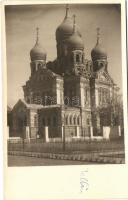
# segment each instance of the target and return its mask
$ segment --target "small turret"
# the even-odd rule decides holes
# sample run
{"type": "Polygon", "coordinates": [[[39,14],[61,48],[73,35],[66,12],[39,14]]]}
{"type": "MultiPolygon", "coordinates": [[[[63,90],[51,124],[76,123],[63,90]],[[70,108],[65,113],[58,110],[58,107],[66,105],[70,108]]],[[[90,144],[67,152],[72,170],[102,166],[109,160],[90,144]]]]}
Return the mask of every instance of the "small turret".
{"type": "Polygon", "coordinates": [[[39,40],[39,28],[36,28],[37,33],[35,46],[31,49],[30,53],[31,63],[31,74],[32,74],[39,69],[44,68],[46,65],[46,52],[44,48],[40,45],[39,40]]]}
{"type": "Polygon", "coordinates": [[[107,60],[107,54],[104,48],[104,46],[103,48],[100,42],[100,28],[97,28],[97,41],[96,46],[92,49],[91,53],[92,61],[101,60],[107,60]]]}
{"type": "Polygon", "coordinates": [[[46,52],[44,48],[40,45],[39,40],[39,28],[35,29],[37,30],[37,35],[36,42],[35,46],[31,49],[30,53],[31,61],[40,60],[46,60],[46,52]]]}

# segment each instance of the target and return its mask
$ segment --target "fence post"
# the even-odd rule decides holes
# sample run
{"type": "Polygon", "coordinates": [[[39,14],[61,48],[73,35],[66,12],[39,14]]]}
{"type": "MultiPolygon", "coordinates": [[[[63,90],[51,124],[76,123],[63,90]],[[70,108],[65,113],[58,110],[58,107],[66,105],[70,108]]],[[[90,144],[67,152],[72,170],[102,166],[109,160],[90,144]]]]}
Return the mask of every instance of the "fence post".
{"type": "Polygon", "coordinates": [[[121,126],[119,124],[118,129],[119,136],[121,136],[121,126]]]}
{"type": "Polygon", "coordinates": [[[26,126],[26,131],[25,129],[26,133],[26,139],[28,139],[29,144],[30,142],[30,133],[29,126],[26,126]]]}
{"type": "Polygon", "coordinates": [[[81,137],[80,136],[79,126],[76,126],[77,138],[81,137]]]}
{"type": "Polygon", "coordinates": [[[45,126],[45,142],[49,142],[49,137],[48,126],[45,126]]]}
{"type": "Polygon", "coordinates": [[[105,139],[109,139],[110,137],[110,127],[108,126],[103,126],[103,138],[105,139]]]}

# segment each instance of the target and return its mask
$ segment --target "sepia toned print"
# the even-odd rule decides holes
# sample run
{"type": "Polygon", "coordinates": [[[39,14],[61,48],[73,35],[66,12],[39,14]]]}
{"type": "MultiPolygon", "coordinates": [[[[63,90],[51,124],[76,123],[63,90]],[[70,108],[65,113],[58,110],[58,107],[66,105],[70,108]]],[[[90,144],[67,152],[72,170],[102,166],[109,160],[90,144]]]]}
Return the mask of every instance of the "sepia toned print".
{"type": "Polygon", "coordinates": [[[77,4],[63,5],[65,4],[49,5],[45,5],[5,6],[6,22],[7,52],[7,70],[8,74],[7,78],[8,86],[7,124],[8,136],[8,166],[68,165],[99,164],[125,164],[124,139],[123,108],[122,92],[121,59],[121,17],[120,4],[96,5],[77,4]],[[18,23],[19,30],[16,28],[18,23]]]}

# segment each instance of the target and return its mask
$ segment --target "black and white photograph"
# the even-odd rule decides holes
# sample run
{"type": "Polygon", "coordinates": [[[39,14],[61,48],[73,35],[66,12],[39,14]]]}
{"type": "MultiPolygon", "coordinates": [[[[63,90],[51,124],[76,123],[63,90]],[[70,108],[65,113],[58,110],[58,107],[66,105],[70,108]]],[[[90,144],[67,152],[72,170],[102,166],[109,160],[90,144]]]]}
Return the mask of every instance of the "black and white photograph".
{"type": "Polygon", "coordinates": [[[121,25],[121,4],[88,4],[84,3],[66,4],[44,4],[22,5],[5,5],[5,12],[6,50],[7,76],[7,151],[8,167],[35,166],[77,165],[110,164],[125,164],[124,121],[122,74],[121,25]]]}
{"type": "Polygon", "coordinates": [[[2,31],[1,40],[2,52],[1,56],[2,70],[2,104],[1,109],[3,130],[1,140],[3,151],[3,158],[4,200],[10,200],[95,200],[128,199],[128,193],[127,187],[128,183],[128,149],[127,82],[127,78],[126,5],[125,0],[55,0],[3,0],[1,4],[1,23],[2,31]]]}

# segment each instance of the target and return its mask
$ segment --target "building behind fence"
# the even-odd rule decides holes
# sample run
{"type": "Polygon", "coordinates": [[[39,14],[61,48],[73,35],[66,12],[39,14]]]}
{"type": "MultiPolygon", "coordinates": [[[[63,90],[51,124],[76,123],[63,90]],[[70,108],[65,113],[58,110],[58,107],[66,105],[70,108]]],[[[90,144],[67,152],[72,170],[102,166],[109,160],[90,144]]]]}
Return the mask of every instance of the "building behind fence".
{"type": "Polygon", "coordinates": [[[38,33],[39,29],[37,29],[36,45],[31,49],[30,54],[31,61],[30,62],[31,74],[29,79],[23,87],[24,95],[24,99],[17,102],[10,113],[9,111],[9,127],[9,137],[34,138],[42,138],[47,142],[54,139],[64,138],[68,139],[72,138],[76,139],[83,138],[104,138],[108,139],[111,137],[116,137],[120,136],[123,128],[122,117],[118,104],[117,99],[118,88],[113,81],[108,72],[108,68],[107,53],[101,46],[99,35],[99,29],[97,29],[97,40],[96,45],[91,52],[91,60],[87,60],[84,53],[84,45],[80,31],[77,29],[75,15],[73,20],[69,13],[69,7],[66,7],[66,14],[63,22],[56,30],[57,58],[51,62],[46,62],[46,53],[44,49],[40,47],[40,45],[38,33]]]}

